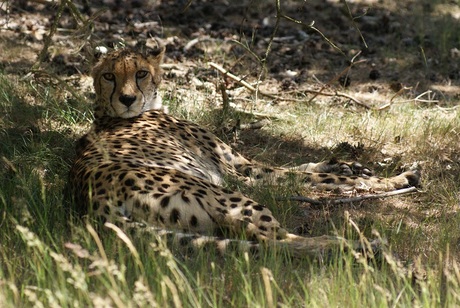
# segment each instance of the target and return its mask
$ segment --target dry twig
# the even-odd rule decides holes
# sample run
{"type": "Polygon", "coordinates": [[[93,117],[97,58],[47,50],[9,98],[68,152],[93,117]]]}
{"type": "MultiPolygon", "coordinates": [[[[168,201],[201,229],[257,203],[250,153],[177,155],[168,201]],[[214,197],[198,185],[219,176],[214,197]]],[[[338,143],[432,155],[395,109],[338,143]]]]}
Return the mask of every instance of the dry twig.
{"type": "MultiPolygon", "coordinates": [[[[292,196],[287,198],[287,200],[293,201],[305,202],[309,203],[313,205],[336,205],[348,203],[358,202],[366,200],[385,198],[393,196],[418,192],[418,189],[415,187],[406,188],[397,190],[378,194],[372,194],[349,198],[344,198],[329,200],[331,199],[325,200],[319,200],[306,197],[302,196],[292,196]]],[[[286,200],[285,198],[278,200],[286,200]]]]}
{"type": "Polygon", "coordinates": [[[402,93],[403,91],[411,89],[410,87],[404,87],[396,93],[391,99],[389,103],[385,104],[380,107],[376,108],[376,110],[383,110],[388,108],[392,105],[397,103],[416,102],[431,103],[435,103],[439,102],[438,100],[434,100],[428,99],[429,100],[422,99],[422,97],[428,94],[432,93],[432,91],[430,90],[424,92],[415,97],[416,98],[401,101],[393,102],[394,98],[402,93]]]}

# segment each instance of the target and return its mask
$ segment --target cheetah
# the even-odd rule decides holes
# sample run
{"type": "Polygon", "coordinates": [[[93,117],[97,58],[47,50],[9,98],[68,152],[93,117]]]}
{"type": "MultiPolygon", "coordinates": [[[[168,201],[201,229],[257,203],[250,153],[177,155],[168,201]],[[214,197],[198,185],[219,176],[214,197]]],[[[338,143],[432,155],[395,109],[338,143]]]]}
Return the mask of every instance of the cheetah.
{"type": "Polygon", "coordinates": [[[76,206],[93,216],[124,227],[142,225],[179,234],[190,234],[190,241],[198,246],[210,239],[216,239],[218,248],[223,250],[233,238],[239,238],[253,245],[286,247],[294,255],[313,255],[342,244],[342,239],[332,236],[304,237],[290,233],[282,227],[266,206],[242,194],[223,187],[225,178],[233,176],[248,184],[269,181],[275,183],[289,175],[306,185],[323,186],[328,189],[336,187],[355,187],[364,184],[377,190],[392,190],[419,185],[420,175],[417,171],[408,171],[394,177],[382,178],[371,176],[358,164],[342,163],[334,160],[316,163],[308,163],[292,168],[268,167],[243,157],[212,133],[196,124],[167,114],[162,111],[161,99],[157,93],[162,73],[160,66],[165,53],[164,49],[140,51],[125,48],[114,51],[102,56],[95,65],[92,74],[96,94],[95,109],[95,119],[90,131],[77,142],[76,157],[70,172],[70,182],[76,206]],[[230,238],[214,237],[224,233],[230,238]]]}

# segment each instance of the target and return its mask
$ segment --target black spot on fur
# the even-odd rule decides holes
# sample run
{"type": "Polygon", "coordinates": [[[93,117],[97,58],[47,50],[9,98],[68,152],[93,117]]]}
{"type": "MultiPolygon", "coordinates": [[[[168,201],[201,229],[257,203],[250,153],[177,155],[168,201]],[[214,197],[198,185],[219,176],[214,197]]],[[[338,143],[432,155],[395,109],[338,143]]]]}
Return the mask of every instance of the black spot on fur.
{"type": "Polygon", "coordinates": [[[257,211],[261,211],[265,208],[261,205],[256,205],[252,207],[252,208],[257,211]]]}
{"type": "Polygon", "coordinates": [[[269,216],[267,215],[263,215],[259,218],[263,221],[266,222],[271,222],[272,220],[273,219],[269,216]]]}
{"type": "Polygon", "coordinates": [[[231,197],[229,200],[232,202],[237,203],[241,202],[243,200],[241,198],[237,197],[231,197]]]}
{"type": "Polygon", "coordinates": [[[170,197],[169,196],[165,196],[160,202],[160,206],[163,208],[165,208],[169,205],[170,199],[170,197]]]}
{"type": "Polygon", "coordinates": [[[285,237],[278,233],[276,234],[276,238],[277,240],[281,240],[285,239],[285,237]]]}
{"type": "Polygon", "coordinates": [[[190,204],[190,199],[186,196],[185,195],[184,191],[183,193],[182,191],[181,197],[184,202],[188,204],[189,202],[190,204]]]}
{"type": "Polygon", "coordinates": [[[130,179],[125,180],[125,185],[128,186],[133,186],[135,182],[133,179],[129,178],[130,179]]]}
{"type": "Polygon", "coordinates": [[[243,210],[242,213],[244,216],[252,216],[252,210],[246,209],[247,210],[243,210]]]}
{"type": "Polygon", "coordinates": [[[195,198],[195,199],[200,206],[200,207],[204,209],[204,205],[201,199],[199,198],[195,198]]]}
{"type": "Polygon", "coordinates": [[[121,166],[117,165],[114,165],[112,166],[107,170],[111,171],[115,171],[121,169],[121,166]]]}
{"type": "Polygon", "coordinates": [[[196,227],[198,224],[198,220],[196,216],[192,215],[191,219],[190,220],[190,224],[192,227],[196,227]]]}
{"type": "Polygon", "coordinates": [[[119,174],[118,179],[120,181],[122,181],[126,175],[128,173],[125,172],[123,172],[119,174]]]}
{"type": "Polygon", "coordinates": [[[180,213],[177,209],[173,209],[171,212],[170,217],[170,222],[174,224],[178,222],[180,218],[180,213]]]}
{"type": "Polygon", "coordinates": [[[217,200],[215,200],[219,202],[219,204],[223,205],[221,206],[226,206],[227,199],[223,198],[217,200]]]}
{"type": "Polygon", "coordinates": [[[326,184],[331,184],[335,183],[335,180],[332,178],[327,178],[329,179],[325,179],[320,182],[326,184]]]}
{"type": "Polygon", "coordinates": [[[201,194],[198,192],[194,192],[193,194],[197,199],[199,198],[203,198],[206,196],[202,194],[201,194]]]}
{"type": "Polygon", "coordinates": [[[253,174],[253,169],[250,167],[246,167],[248,168],[244,168],[242,171],[242,174],[245,176],[251,176],[252,172],[253,174]]]}
{"type": "Polygon", "coordinates": [[[207,194],[207,192],[205,190],[201,189],[200,189],[196,191],[198,192],[198,193],[204,196],[208,195],[207,194]]]}

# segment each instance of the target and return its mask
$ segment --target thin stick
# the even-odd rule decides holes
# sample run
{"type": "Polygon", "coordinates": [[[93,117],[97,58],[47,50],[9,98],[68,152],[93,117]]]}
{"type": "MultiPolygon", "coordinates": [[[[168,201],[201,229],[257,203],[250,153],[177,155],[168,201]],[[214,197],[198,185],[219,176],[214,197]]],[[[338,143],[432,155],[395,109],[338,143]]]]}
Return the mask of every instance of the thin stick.
{"type": "MultiPolygon", "coordinates": [[[[411,187],[388,192],[377,194],[365,195],[357,197],[336,199],[330,200],[318,200],[306,197],[300,196],[292,196],[287,198],[287,200],[293,201],[305,202],[309,203],[313,205],[325,205],[327,204],[336,205],[348,203],[359,202],[365,200],[377,199],[390,197],[398,195],[413,193],[419,190],[415,187],[411,187]]],[[[277,200],[286,200],[285,198],[277,200]]]]}
{"type": "MultiPolygon", "coordinates": [[[[253,92],[257,91],[256,90],[254,87],[244,80],[233,74],[228,71],[222,67],[217,64],[212,62],[207,62],[209,63],[207,64],[216,69],[223,74],[223,75],[231,78],[238,82],[240,84],[247,88],[253,92]]],[[[274,96],[269,94],[267,95],[273,96],[270,98],[274,98],[274,96]]]]}
{"type": "MultiPolygon", "coordinates": [[[[347,10],[347,12],[351,20],[353,26],[357,31],[358,32],[363,43],[366,49],[368,46],[362,33],[355,21],[358,18],[362,16],[357,17],[357,18],[353,16],[353,13],[352,13],[347,1],[343,1],[347,10]]],[[[364,15],[367,13],[363,14],[364,15]]]]}

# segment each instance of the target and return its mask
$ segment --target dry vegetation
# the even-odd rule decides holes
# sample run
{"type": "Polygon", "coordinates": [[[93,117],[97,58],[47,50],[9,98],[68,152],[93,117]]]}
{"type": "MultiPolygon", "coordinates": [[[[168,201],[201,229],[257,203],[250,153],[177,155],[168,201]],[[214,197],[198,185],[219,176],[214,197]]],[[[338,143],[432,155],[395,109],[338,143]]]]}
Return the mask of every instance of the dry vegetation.
{"type": "MultiPolygon", "coordinates": [[[[210,128],[247,156],[274,165],[292,165],[334,157],[360,161],[382,175],[395,174],[415,164],[423,167],[423,185],[417,194],[327,207],[277,200],[299,194],[314,198],[343,198],[341,194],[305,190],[291,183],[276,191],[263,188],[248,191],[255,199],[264,200],[290,229],[306,235],[316,235],[349,232],[348,214],[365,236],[372,237],[374,229],[387,239],[392,250],[404,261],[422,260],[430,281],[422,285],[414,303],[459,302],[455,290],[459,283],[458,266],[460,232],[458,215],[460,180],[460,119],[458,109],[460,97],[460,10],[458,1],[336,1],[280,1],[281,10],[277,15],[276,1],[176,1],[122,1],[102,0],[60,6],[47,1],[4,1],[0,2],[0,165],[0,224],[2,231],[0,238],[0,285],[11,291],[1,293],[11,304],[32,301],[34,295],[49,305],[53,296],[33,288],[52,276],[39,266],[40,262],[66,268],[56,283],[66,285],[64,272],[74,275],[84,271],[78,262],[67,264],[65,257],[77,255],[84,264],[97,263],[92,269],[98,283],[121,295],[127,290],[137,304],[162,304],[155,293],[143,292],[143,288],[158,289],[160,294],[175,294],[174,287],[191,298],[167,296],[164,303],[183,303],[248,305],[263,297],[268,305],[272,299],[264,293],[243,293],[248,297],[240,300],[221,295],[240,286],[274,291],[283,305],[302,305],[294,301],[299,297],[308,305],[347,304],[342,295],[349,290],[334,289],[333,280],[348,282],[339,275],[330,277],[328,271],[309,269],[294,263],[296,274],[290,276],[272,259],[259,265],[268,270],[251,272],[247,281],[231,272],[232,266],[216,261],[209,281],[194,273],[200,269],[185,257],[183,269],[172,268],[172,257],[156,246],[162,257],[150,264],[147,244],[140,244],[141,258],[133,260],[117,237],[110,242],[109,257],[124,251],[113,269],[95,256],[100,246],[92,243],[97,237],[72,217],[62,201],[62,192],[73,153],[73,142],[90,126],[92,91],[88,72],[91,62],[90,52],[95,46],[140,45],[164,45],[167,49],[162,90],[165,103],[173,114],[196,121],[210,128]],[[194,286],[213,285],[213,275],[226,276],[225,289],[197,298],[189,294],[194,286]],[[219,73],[209,62],[216,63],[258,89],[254,94],[239,81],[219,73]],[[162,275],[171,279],[152,282],[144,276],[155,266],[166,268],[162,275]],[[234,127],[262,119],[271,120],[261,129],[242,129],[235,132],[234,127]],[[65,8],[46,49],[46,38],[61,7],[65,8]],[[303,287],[293,296],[281,292],[300,281],[303,287]],[[126,268],[140,270],[139,278],[126,276],[126,268]],[[318,298],[312,297],[310,291],[324,289],[318,298]],[[184,271],[195,280],[180,280],[184,271]],[[113,277],[124,277],[124,282],[112,281],[113,277]],[[260,285],[247,282],[258,277],[260,285]],[[275,280],[266,278],[275,272],[275,280]],[[44,259],[29,256],[42,254],[44,259]]],[[[97,299],[118,303],[115,295],[97,297],[98,292],[87,285],[93,279],[83,275],[83,285],[77,285],[78,277],[72,276],[73,286],[82,292],[90,290],[80,305],[98,305],[97,299]]],[[[381,282],[373,281],[377,294],[383,295],[380,303],[373,298],[350,300],[349,304],[397,304],[393,289],[378,288],[381,282]]],[[[361,294],[366,290],[358,283],[354,293],[361,294]]],[[[364,190],[352,192],[354,196],[369,193],[364,190]]],[[[65,303],[55,294],[60,306],[65,303]]],[[[130,302],[121,296],[120,303],[130,302]]]]}

